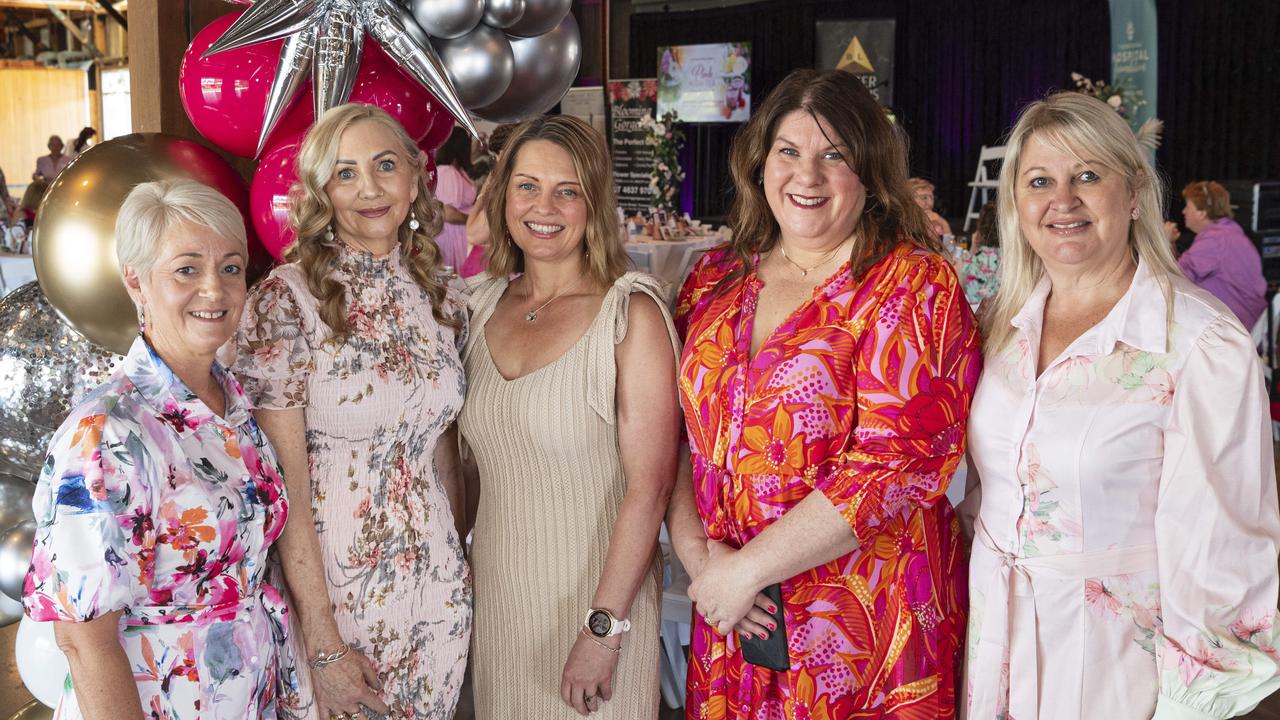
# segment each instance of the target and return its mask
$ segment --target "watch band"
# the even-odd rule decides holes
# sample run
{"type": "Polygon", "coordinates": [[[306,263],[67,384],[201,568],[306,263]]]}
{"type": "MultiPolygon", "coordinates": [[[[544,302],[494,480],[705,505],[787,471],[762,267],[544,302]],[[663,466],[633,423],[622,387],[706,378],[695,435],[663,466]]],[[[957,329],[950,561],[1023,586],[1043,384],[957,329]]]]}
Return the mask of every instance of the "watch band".
{"type": "Polygon", "coordinates": [[[589,608],[583,622],[584,629],[593,636],[601,638],[620,635],[630,630],[631,624],[629,620],[616,618],[609,610],[600,608],[589,608]],[[607,619],[607,628],[602,626],[607,619]]]}

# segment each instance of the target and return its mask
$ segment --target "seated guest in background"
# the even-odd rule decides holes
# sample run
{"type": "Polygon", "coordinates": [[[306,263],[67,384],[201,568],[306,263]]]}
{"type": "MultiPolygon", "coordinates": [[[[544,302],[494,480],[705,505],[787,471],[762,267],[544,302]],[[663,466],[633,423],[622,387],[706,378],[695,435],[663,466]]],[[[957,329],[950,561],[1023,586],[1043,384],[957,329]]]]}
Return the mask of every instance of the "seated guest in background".
{"type": "Polygon", "coordinates": [[[997,219],[996,203],[992,201],[984,204],[980,212],[975,229],[971,237],[969,250],[963,254],[957,270],[964,288],[966,298],[972,307],[977,308],[983,300],[995,296],[999,288],[999,269],[1000,249],[997,219]]]}
{"type": "Polygon", "coordinates": [[[462,541],[466,535],[455,423],[466,387],[457,347],[465,337],[464,304],[448,283],[434,239],[441,225],[441,207],[425,187],[424,155],[396,121],[376,106],[350,104],[332,108],[309,130],[300,149],[289,221],[297,236],[281,265],[251,291],[238,338],[237,370],[257,410],[259,422],[278,449],[296,514],[281,538],[279,553],[295,614],[299,647],[312,661],[299,673],[300,697],[288,709],[316,720],[368,711],[397,718],[451,720],[461,692],[471,628],[471,581],[462,541]]]}
{"type": "Polygon", "coordinates": [[[50,151],[48,155],[40,156],[37,160],[36,169],[32,177],[35,182],[51,183],[56,177],[71,161],[73,157],[63,153],[64,147],[62,139],[57,135],[51,135],[46,146],[50,151]]]}
{"type": "Polygon", "coordinates": [[[215,353],[234,333],[245,298],[246,232],[240,211],[217,191],[190,181],[144,183],[136,187],[121,206],[116,227],[118,261],[143,329],[120,368],[72,411],[54,436],[33,500],[38,527],[24,598],[27,614],[36,621],[55,621],[54,633],[69,662],[71,676],[56,711],[60,718],[276,718],[278,694],[293,692],[293,667],[286,643],[287,613],[279,592],[266,580],[268,550],[280,535],[288,513],[285,490],[274,451],[250,414],[250,407],[237,381],[215,359],[215,353]]]}
{"type": "Polygon", "coordinates": [[[1007,718],[1106,718],[1110,720],[1210,720],[1246,714],[1280,685],[1277,602],[1280,525],[1267,399],[1253,343],[1229,309],[1181,275],[1163,232],[1161,183],[1127,123],[1105,103],[1077,92],[1062,92],[1027,106],[1010,135],[998,196],[1002,248],[1000,293],[982,315],[986,361],[970,419],[971,488],[961,516],[977,516],[972,546],[966,695],[968,719],[1007,718]]]}
{"type": "Polygon", "coordinates": [[[1187,229],[1196,234],[1192,245],[1178,258],[1178,264],[1188,278],[1223,301],[1233,311],[1247,331],[1252,328],[1265,309],[1266,281],[1263,276],[1261,258],[1256,248],[1239,224],[1234,221],[1229,195],[1223,186],[1214,181],[1196,181],[1183,188],[1184,207],[1182,212],[1187,229]]]}
{"type": "Polygon", "coordinates": [[[85,126],[80,132],[72,145],[70,156],[73,158],[79,155],[91,146],[93,138],[97,136],[97,132],[94,128],[85,126]]]}
{"type": "Polygon", "coordinates": [[[0,209],[4,214],[4,219],[7,223],[11,218],[18,205],[16,199],[11,196],[3,170],[4,169],[0,169],[0,209]]]}
{"type": "MultiPolygon", "coordinates": [[[[489,241],[489,227],[484,209],[485,194],[489,172],[483,177],[476,180],[477,195],[475,203],[468,216],[466,224],[466,237],[468,245],[468,254],[459,274],[464,278],[473,276],[485,271],[486,267],[485,250],[489,241]]],[[[496,163],[513,131],[518,125],[514,123],[500,124],[492,130],[487,143],[487,149],[492,158],[492,162],[496,163]]]]}
{"type": "Polygon", "coordinates": [[[459,427],[479,466],[479,500],[472,545],[477,599],[472,668],[478,720],[552,720],[584,715],[619,720],[647,720],[657,717],[661,573],[656,553],[659,529],[674,478],[679,422],[675,383],[676,339],[658,279],[625,269],[627,261],[616,227],[614,185],[605,139],[587,123],[570,115],[532,118],[518,128],[500,157],[486,190],[486,212],[492,235],[488,275],[472,280],[472,331],[464,355],[469,390],[459,427]]]}
{"type": "Polygon", "coordinates": [[[908,183],[916,203],[926,214],[930,230],[935,236],[940,237],[951,234],[951,228],[948,222],[937,213],[934,208],[935,200],[935,186],[930,182],[922,178],[909,178],[908,183]]]}
{"type": "Polygon", "coordinates": [[[730,213],[734,242],[706,253],[684,284],[677,309],[685,344],[678,377],[689,440],[667,518],[674,548],[693,581],[688,591],[697,612],[691,638],[687,702],[689,718],[728,719],[830,717],[953,718],[965,616],[965,549],[946,489],[962,456],[968,402],[981,367],[977,329],[957,278],[907,185],[905,148],[876,100],[856,77],[841,71],[798,70],[773,90],[735,139],[729,160],[736,196],[730,213]],[[777,633],[763,588],[780,582],[789,670],[777,672],[747,664],[740,636],[777,633]]]}
{"type": "Polygon", "coordinates": [[[436,154],[437,171],[436,198],[444,205],[444,224],[435,241],[442,253],[444,265],[460,271],[467,257],[468,247],[465,227],[469,213],[476,202],[476,191],[469,175],[471,168],[471,140],[467,131],[455,126],[450,136],[436,154]]]}

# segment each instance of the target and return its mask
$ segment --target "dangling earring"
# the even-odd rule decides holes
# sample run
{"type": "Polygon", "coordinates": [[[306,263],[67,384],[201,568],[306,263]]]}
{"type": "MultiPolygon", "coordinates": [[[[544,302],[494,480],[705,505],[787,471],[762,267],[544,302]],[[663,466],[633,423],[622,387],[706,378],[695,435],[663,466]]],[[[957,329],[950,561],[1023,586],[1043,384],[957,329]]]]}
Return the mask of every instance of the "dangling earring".
{"type": "Polygon", "coordinates": [[[408,225],[411,231],[417,231],[421,226],[421,225],[412,209],[411,210],[410,217],[408,225]]]}
{"type": "Polygon", "coordinates": [[[1131,211],[1131,220],[1137,220],[1139,216],[1139,209],[1135,207],[1131,211]]]}
{"type": "Polygon", "coordinates": [[[335,238],[335,235],[331,224],[326,229],[324,237],[327,242],[333,242],[335,238]]]}
{"type": "Polygon", "coordinates": [[[137,307],[137,317],[139,329],[139,335],[144,335],[146,326],[145,321],[145,312],[144,305],[139,304],[137,307]]]}

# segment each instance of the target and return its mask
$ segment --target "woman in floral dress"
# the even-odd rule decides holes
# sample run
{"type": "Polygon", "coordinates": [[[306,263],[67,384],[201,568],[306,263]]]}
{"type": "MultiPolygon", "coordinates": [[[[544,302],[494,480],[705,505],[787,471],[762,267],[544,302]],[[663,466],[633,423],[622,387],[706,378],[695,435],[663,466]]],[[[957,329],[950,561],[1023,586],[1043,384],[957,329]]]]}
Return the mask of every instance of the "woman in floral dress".
{"type": "Polygon", "coordinates": [[[54,716],[60,718],[276,718],[278,697],[294,693],[293,663],[286,640],[287,613],[280,593],[267,581],[267,552],[284,527],[289,508],[274,451],[254,421],[239,384],[215,359],[215,353],[234,333],[245,298],[246,239],[243,218],[229,200],[202,184],[183,182],[139,184],[122,203],[116,228],[118,255],[127,290],[137,306],[146,330],[133,344],[122,366],[70,413],[53,438],[33,499],[38,526],[32,562],[24,587],[25,612],[35,621],[55,621],[54,636],[67,653],[71,674],[54,716]]]}
{"type": "Polygon", "coordinates": [[[300,675],[302,692],[290,709],[310,718],[357,715],[448,720],[453,716],[463,679],[471,624],[471,580],[461,541],[462,502],[454,425],[465,391],[458,351],[462,339],[463,304],[438,273],[441,258],[431,238],[441,225],[441,209],[424,185],[421,154],[397,124],[376,107],[349,105],[328,111],[306,137],[299,158],[299,185],[290,218],[299,238],[289,250],[290,263],[277,268],[251,292],[239,336],[236,369],[258,409],[259,422],[279,449],[295,508],[308,508],[288,526],[280,543],[282,564],[310,668],[300,675]]]}
{"type": "Polygon", "coordinates": [[[976,326],[953,272],[906,187],[904,148],[867,89],[846,72],[795,71],[775,89],[735,141],[730,161],[737,192],[733,214],[735,245],[710,251],[683,286],[677,311],[685,342],[678,378],[692,459],[681,467],[668,516],[673,545],[691,577],[690,593],[698,613],[692,633],[686,706],[689,719],[950,718],[955,710],[954,681],[965,622],[964,547],[945,490],[961,457],[969,396],[980,369],[976,326]],[[780,582],[790,670],[779,672],[745,661],[739,635],[776,633],[762,588],[780,582]]]}
{"type": "Polygon", "coordinates": [[[1028,106],[1010,136],[998,198],[1003,251],[1001,292],[982,314],[987,367],[974,397],[970,440],[972,488],[961,512],[973,522],[966,703],[970,720],[1094,718],[1113,720],[1213,720],[1245,714],[1280,685],[1276,619],[1280,525],[1267,399],[1253,343],[1230,309],[1181,275],[1164,235],[1159,180],[1127,124],[1106,103],[1068,91],[1028,106]]]}

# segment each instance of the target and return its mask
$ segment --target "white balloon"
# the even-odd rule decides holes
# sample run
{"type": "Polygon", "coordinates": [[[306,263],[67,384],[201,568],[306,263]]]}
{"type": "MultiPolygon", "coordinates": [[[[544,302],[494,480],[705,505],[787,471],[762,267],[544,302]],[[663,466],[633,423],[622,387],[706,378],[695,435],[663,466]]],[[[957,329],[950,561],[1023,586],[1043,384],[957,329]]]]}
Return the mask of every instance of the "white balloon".
{"type": "Polygon", "coordinates": [[[64,654],[56,645],[52,622],[37,622],[27,617],[22,617],[16,637],[15,653],[19,674],[28,691],[39,701],[49,707],[55,707],[60,698],[69,673],[69,667],[64,654]]]}

